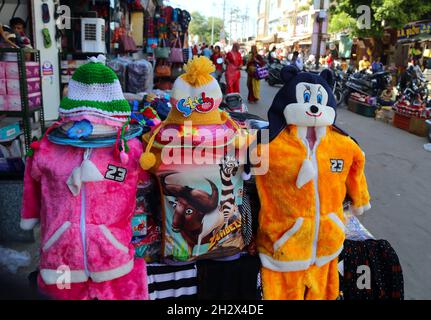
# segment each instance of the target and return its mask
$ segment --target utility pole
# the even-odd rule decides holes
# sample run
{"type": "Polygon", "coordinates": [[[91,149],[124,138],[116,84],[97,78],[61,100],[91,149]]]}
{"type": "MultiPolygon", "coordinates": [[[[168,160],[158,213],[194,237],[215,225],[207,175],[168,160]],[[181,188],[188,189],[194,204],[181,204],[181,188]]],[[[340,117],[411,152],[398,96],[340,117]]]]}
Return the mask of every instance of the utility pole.
{"type": "Polygon", "coordinates": [[[229,37],[229,45],[231,45],[232,35],[232,30],[233,14],[233,9],[231,6],[230,15],[230,19],[229,30],[230,30],[229,34],[230,32],[229,37]]]}
{"type": "Polygon", "coordinates": [[[324,9],[324,0],[320,0],[320,9],[317,17],[319,24],[318,34],[317,51],[316,58],[316,62],[315,66],[316,70],[318,70],[320,66],[321,45],[322,41],[322,37],[323,21],[323,17],[321,17],[321,13],[324,9]]]}
{"type": "MultiPolygon", "coordinates": [[[[213,11],[212,20],[211,38],[211,45],[214,45],[214,9],[213,11]]],[[[213,5],[213,9],[216,7],[215,6],[215,2],[213,2],[212,5],[213,5]]]]}

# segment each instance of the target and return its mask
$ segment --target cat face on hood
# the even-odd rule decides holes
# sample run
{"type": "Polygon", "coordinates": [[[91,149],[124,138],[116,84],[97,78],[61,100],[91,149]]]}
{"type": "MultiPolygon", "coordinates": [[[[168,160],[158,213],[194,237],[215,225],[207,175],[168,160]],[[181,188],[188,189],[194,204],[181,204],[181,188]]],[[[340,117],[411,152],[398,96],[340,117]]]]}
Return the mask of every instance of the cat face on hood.
{"type": "Polygon", "coordinates": [[[333,80],[332,73],[328,70],[324,70],[320,75],[307,72],[300,72],[296,67],[288,66],[281,71],[281,76],[285,84],[277,94],[269,111],[268,115],[270,126],[270,136],[271,140],[277,136],[287,125],[294,125],[302,127],[319,127],[330,126],[334,124],[336,117],[336,101],[331,88],[333,84],[333,80]]]}

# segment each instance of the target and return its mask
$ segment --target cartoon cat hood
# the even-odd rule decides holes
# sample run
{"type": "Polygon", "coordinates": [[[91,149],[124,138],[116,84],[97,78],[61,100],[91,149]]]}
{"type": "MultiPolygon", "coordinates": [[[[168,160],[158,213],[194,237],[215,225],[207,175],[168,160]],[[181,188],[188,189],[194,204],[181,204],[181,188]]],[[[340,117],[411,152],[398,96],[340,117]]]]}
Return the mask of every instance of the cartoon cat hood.
{"type": "Polygon", "coordinates": [[[326,69],[319,74],[307,72],[300,72],[295,66],[287,66],[282,69],[281,76],[285,84],[276,95],[268,113],[270,136],[270,141],[277,137],[281,131],[289,125],[293,125],[309,127],[314,127],[331,126],[335,123],[336,115],[336,101],[332,89],[334,81],[331,71],[326,69]]]}

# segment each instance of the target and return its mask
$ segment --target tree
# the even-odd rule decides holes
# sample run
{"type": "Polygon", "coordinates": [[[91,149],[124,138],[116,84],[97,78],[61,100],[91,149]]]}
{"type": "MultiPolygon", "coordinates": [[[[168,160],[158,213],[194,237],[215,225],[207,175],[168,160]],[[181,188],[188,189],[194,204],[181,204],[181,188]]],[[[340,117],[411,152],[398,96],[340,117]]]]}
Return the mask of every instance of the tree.
{"type": "Polygon", "coordinates": [[[359,29],[356,25],[351,30],[351,34],[355,36],[366,37],[371,37],[378,38],[382,36],[385,27],[400,28],[409,22],[426,18],[431,15],[431,2],[422,0],[339,0],[331,8],[331,14],[336,22],[329,22],[335,26],[341,22],[336,20],[341,17],[340,14],[344,13],[345,18],[356,20],[360,17],[361,13],[357,12],[358,7],[362,5],[369,6],[371,13],[370,28],[359,29]]]}
{"type": "MultiPolygon", "coordinates": [[[[204,42],[208,44],[211,42],[212,25],[212,21],[213,17],[206,17],[198,12],[191,12],[192,19],[189,28],[189,32],[191,36],[198,36],[200,42],[204,42]]],[[[224,25],[223,20],[217,17],[214,17],[214,42],[217,42],[224,25]]]]}
{"type": "Polygon", "coordinates": [[[329,33],[336,33],[345,31],[348,32],[355,29],[356,24],[356,20],[354,19],[349,15],[345,12],[341,12],[331,15],[331,19],[328,28],[329,33]]]}

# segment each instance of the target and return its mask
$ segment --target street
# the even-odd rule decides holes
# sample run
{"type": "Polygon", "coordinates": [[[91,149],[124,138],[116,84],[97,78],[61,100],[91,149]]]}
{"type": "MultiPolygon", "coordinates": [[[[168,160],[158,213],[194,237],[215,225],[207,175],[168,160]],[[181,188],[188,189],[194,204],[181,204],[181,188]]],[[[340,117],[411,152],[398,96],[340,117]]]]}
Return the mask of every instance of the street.
{"type": "MultiPolygon", "coordinates": [[[[337,124],[358,141],[367,156],[366,173],[370,192],[372,209],[359,219],[369,231],[378,239],[384,239],[389,241],[398,254],[403,270],[405,285],[405,299],[430,299],[431,285],[431,279],[429,275],[429,265],[431,265],[431,251],[429,247],[431,235],[431,212],[430,208],[431,186],[431,153],[424,150],[423,145],[427,143],[426,138],[419,137],[379,121],[361,116],[342,108],[338,110],[337,124]]],[[[262,80],[261,85],[261,103],[249,105],[250,112],[266,119],[266,114],[274,96],[281,86],[274,88],[262,80]]],[[[247,98],[246,79],[244,72],[241,87],[242,97],[247,98]]]]}

